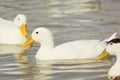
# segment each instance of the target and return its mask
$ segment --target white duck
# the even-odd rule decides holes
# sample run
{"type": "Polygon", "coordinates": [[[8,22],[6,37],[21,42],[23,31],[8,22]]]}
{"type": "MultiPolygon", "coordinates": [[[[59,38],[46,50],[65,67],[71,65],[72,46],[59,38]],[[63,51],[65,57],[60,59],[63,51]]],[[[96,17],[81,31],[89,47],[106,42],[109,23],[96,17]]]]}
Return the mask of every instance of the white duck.
{"type": "Polygon", "coordinates": [[[117,39],[114,39],[108,42],[108,44],[106,48],[106,51],[111,55],[115,55],[116,57],[117,58],[115,63],[111,68],[108,73],[108,79],[111,80],[120,80],[120,38],[115,38],[117,39]]]}
{"type": "Polygon", "coordinates": [[[14,21],[5,20],[1,18],[0,19],[0,44],[8,44],[19,45],[23,43],[27,40],[26,36],[28,35],[27,28],[25,27],[27,27],[26,23],[27,19],[26,21],[26,16],[23,14],[19,14],[15,17],[14,21]]]}
{"type": "MultiPolygon", "coordinates": [[[[106,39],[105,41],[93,40],[79,40],[65,43],[58,46],[54,47],[54,43],[53,38],[51,32],[47,29],[43,27],[42,27],[35,29],[32,34],[32,36],[27,42],[22,45],[23,46],[25,47],[26,46],[34,42],[35,41],[41,44],[41,46],[36,55],[36,58],[42,60],[53,60],[68,59],[80,59],[91,58],[95,58],[101,54],[104,50],[106,46],[106,39]]],[[[107,40],[111,39],[110,40],[114,38],[115,38],[117,33],[115,33],[107,40]]]]}

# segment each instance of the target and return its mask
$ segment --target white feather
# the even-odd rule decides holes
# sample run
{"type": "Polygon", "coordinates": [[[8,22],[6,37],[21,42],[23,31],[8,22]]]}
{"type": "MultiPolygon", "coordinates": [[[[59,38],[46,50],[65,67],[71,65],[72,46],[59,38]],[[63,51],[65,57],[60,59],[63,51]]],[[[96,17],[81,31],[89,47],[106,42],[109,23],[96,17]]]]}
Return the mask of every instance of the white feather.
{"type": "Polygon", "coordinates": [[[59,45],[55,47],[54,48],[54,43],[51,32],[47,29],[43,27],[39,28],[38,28],[34,30],[32,34],[32,38],[37,42],[41,44],[41,46],[36,55],[36,58],[42,60],[51,60],[66,59],[80,59],[91,58],[95,58],[101,54],[104,50],[106,46],[106,42],[105,41],[93,40],[81,40],[69,42],[59,45]]]}
{"type": "Polygon", "coordinates": [[[16,44],[14,45],[18,44],[17,45],[24,43],[26,40],[27,39],[23,36],[22,35],[20,31],[20,25],[23,23],[27,24],[26,23],[26,16],[22,14],[18,14],[20,15],[17,15],[15,19],[13,20],[15,21],[11,21],[0,18],[0,44],[16,44]],[[21,19],[21,22],[16,20],[19,18],[21,19]]]}

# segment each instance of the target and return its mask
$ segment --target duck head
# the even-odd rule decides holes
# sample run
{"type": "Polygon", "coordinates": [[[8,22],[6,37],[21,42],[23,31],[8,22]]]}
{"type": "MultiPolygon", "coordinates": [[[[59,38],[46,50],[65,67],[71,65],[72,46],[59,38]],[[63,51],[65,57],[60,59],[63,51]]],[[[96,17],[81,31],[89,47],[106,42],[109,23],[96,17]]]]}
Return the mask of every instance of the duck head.
{"type": "Polygon", "coordinates": [[[19,14],[15,17],[14,21],[18,26],[20,29],[22,35],[24,36],[28,36],[27,27],[27,22],[26,24],[27,21],[26,16],[23,14],[19,14]]]}
{"type": "Polygon", "coordinates": [[[104,58],[108,56],[109,55],[116,55],[120,54],[120,38],[117,38],[113,39],[107,42],[107,44],[106,48],[103,52],[103,53],[99,55],[96,59],[99,60],[104,58]]]}
{"type": "MultiPolygon", "coordinates": [[[[108,39],[103,40],[103,41],[106,45],[107,46],[112,40],[117,38],[117,32],[113,33],[108,39]]],[[[98,60],[100,60],[108,56],[109,55],[107,51],[106,52],[106,48],[100,55],[95,58],[98,60]]]]}
{"type": "Polygon", "coordinates": [[[120,38],[114,38],[116,39],[112,39],[112,40],[108,42],[106,49],[107,52],[111,55],[116,55],[116,56],[120,54],[120,38]]]}
{"type": "Polygon", "coordinates": [[[24,47],[29,45],[33,43],[33,42],[37,42],[41,44],[41,43],[46,44],[53,44],[53,41],[51,32],[47,29],[43,27],[39,27],[41,28],[38,28],[33,31],[31,36],[30,39],[23,44],[21,45],[24,47]]]}

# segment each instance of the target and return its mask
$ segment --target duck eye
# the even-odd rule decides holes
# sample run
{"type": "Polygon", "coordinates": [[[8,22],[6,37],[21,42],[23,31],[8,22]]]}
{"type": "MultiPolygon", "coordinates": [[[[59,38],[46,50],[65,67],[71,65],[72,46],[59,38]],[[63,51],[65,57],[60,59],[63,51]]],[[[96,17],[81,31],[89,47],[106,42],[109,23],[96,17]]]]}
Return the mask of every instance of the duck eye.
{"type": "Polygon", "coordinates": [[[20,18],[17,19],[20,20],[20,18]]]}
{"type": "Polygon", "coordinates": [[[110,43],[110,45],[113,45],[113,43],[110,43]]]}
{"type": "Polygon", "coordinates": [[[39,32],[36,32],[37,35],[39,32]]]}

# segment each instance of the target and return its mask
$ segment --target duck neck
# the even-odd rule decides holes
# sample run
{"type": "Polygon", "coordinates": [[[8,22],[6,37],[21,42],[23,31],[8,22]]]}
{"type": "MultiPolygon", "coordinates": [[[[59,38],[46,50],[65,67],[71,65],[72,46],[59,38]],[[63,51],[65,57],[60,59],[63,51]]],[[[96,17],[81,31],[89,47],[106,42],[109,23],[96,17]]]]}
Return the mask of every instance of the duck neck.
{"type": "Polygon", "coordinates": [[[43,41],[42,39],[41,44],[40,50],[43,51],[48,51],[54,48],[54,41],[52,36],[50,36],[46,37],[43,41]]]}
{"type": "Polygon", "coordinates": [[[116,54],[118,55],[114,55],[116,56],[116,60],[113,66],[112,67],[112,68],[116,67],[120,65],[120,55],[116,54]]]}
{"type": "Polygon", "coordinates": [[[119,68],[120,70],[120,55],[116,55],[116,60],[115,64],[111,67],[108,73],[109,79],[111,77],[118,76],[120,73],[119,68]]]}
{"type": "Polygon", "coordinates": [[[116,63],[120,64],[120,54],[117,54],[116,56],[117,60],[116,58],[116,63]]]}

